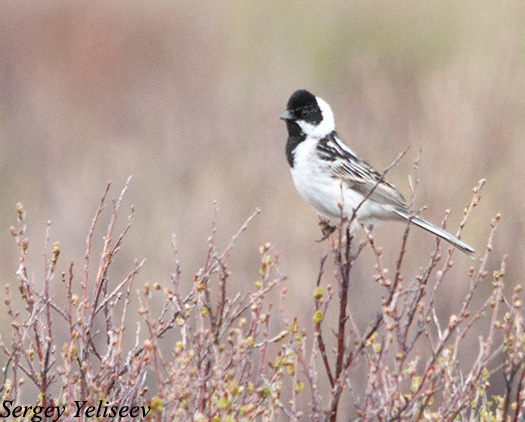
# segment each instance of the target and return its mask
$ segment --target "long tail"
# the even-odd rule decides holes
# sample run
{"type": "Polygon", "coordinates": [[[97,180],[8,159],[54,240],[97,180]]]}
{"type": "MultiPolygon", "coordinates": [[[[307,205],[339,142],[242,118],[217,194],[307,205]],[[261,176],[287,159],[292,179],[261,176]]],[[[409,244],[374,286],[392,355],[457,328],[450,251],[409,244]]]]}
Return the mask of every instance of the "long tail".
{"type": "MultiPolygon", "coordinates": [[[[456,237],[442,229],[434,225],[421,217],[417,216],[413,216],[411,222],[429,232],[446,241],[463,252],[471,256],[476,254],[476,251],[470,246],[460,240],[456,237]]],[[[402,211],[396,211],[399,215],[405,219],[409,218],[408,214],[402,211]]]]}

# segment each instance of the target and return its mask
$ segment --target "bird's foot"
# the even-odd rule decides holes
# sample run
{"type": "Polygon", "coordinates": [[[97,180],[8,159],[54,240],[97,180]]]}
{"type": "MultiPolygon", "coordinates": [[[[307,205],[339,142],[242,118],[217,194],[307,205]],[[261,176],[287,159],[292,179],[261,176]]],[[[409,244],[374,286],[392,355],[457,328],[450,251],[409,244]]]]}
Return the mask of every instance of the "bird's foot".
{"type": "Polygon", "coordinates": [[[328,238],[335,230],[337,226],[334,226],[330,225],[328,221],[323,219],[320,219],[319,224],[321,226],[321,230],[323,235],[320,239],[317,240],[318,243],[322,242],[328,238]]]}

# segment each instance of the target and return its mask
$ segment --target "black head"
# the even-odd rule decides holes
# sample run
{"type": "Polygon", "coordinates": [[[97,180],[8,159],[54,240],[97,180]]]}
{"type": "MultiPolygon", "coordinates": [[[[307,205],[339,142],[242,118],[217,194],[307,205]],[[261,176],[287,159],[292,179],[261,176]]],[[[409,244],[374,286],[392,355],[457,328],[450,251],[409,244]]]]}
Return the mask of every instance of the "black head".
{"type": "Polygon", "coordinates": [[[313,125],[317,125],[322,121],[323,116],[316,97],[306,90],[298,90],[293,93],[288,102],[287,107],[287,111],[281,115],[281,119],[288,121],[303,121],[313,125]]]}

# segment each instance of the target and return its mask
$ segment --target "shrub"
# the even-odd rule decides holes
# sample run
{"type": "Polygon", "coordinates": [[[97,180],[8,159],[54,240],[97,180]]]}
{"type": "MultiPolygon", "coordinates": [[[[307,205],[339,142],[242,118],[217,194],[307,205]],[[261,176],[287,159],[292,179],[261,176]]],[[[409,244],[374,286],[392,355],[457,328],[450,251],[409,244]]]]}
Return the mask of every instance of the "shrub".
{"type": "MultiPolygon", "coordinates": [[[[495,271],[486,268],[500,216],[493,219],[486,249],[468,275],[470,288],[459,309],[444,320],[435,302],[452,267],[453,248],[442,253],[438,240],[427,264],[415,275],[404,274],[408,224],[393,272],[388,272],[371,231],[366,230],[367,237],[358,243],[350,229],[352,222],[343,219],[327,240],[329,252],[320,259],[320,270],[312,279],[312,323],[301,325],[286,307],[287,282],[279,267],[278,255],[269,243],[260,248],[259,279],[245,292],[230,293],[227,286],[233,272],[227,264],[237,239],[257,212],[250,217],[222,252],[216,245],[214,223],[204,264],[191,279],[181,275],[175,241],[173,245],[175,269],[169,285],[145,283],[139,290],[141,325],[132,344],[125,341],[131,330],[129,307],[134,281],[143,263],[138,261],[119,281],[107,274],[130,226],[130,222],[118,237],[113,233],[127,184],[114,202],[98,262],[94,265],[93,236],[109,192],[109,184],[95,214],[87,239],[83,270],[77,271],[72,262],[64,272],[59,272],[60,244],[49,244],[49,225],[46,231],[44,280],[36,282],[27,263],[28,242],[22,204],[17,206],[17,226],[10,228],[20,255],[16,291],[6,285],[5,303],[11,324],[11,337],[3,337],[0,347],[6,357],[2,390],[4,402],[22,405],[27,384],[37,387],[39,394],[23,419],[38,421],[43,417],[39,407],[64,406],[63,420],[74,420],[79,401],[98,410],[98,420],[112,420],[111,408],[143,406],[147,415],[136,416],[149,421],[248,421],[298,420],[329,421],[356,419],[366,421],[450,421],[457,420],[494,421],[520,420],[524,417],[525,369],[523,356],[524,340],[520,286],[516,286],[508,300],[504,295],[505,256],[495,271]],[[368,246],[376,261],[373,278],[383,289],[383,298],[375,319],[365,328],[359,327],[347,301],[355,263],[368,246]],[[479,346],[467,368],[460,360],[460,353],[466,346],[465,338],[472,332],[479,333],[479,346]],[[490,280],[493,288],[478,307],[472,304],[483,280],[490,280]],[[58,277],[66,294],[65,300],[50,295],[50,282],[58,277]],[[10,296],[16,292],[24,306],[18,310],[10,296]],[[336,326],[328,326],[326,314],[336,313],[336,326]],[[332,266],[334,277],[325,276],[327,266],[332,266]],[[59,333],[67,337],[62,344],[59,333]]],[[[480,198],[481,181],[466,212],[460,230],[480,198]]]]}

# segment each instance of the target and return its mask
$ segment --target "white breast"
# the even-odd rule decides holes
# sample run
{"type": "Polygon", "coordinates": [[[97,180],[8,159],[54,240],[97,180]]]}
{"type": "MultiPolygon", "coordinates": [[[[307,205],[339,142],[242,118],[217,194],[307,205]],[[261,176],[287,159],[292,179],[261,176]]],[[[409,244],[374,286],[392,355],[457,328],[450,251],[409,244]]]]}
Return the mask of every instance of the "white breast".
{"type": "Polygon", "coordinates": [[[354,209],[363,199],[362,195],[349,189],[344,184],[342,191],[341,180],[331,177],[330,163],[319,158],[316,152],[317,140],[312,138],[308,138],[296,147],[294,151],[294,167],[291,168],[292,177],[296,188],[301,197],[306,201],[325,219],[340,218],[340,210],[338,204],[343,204],[343,212],[349,218],[352,214],[354,209]]]}

